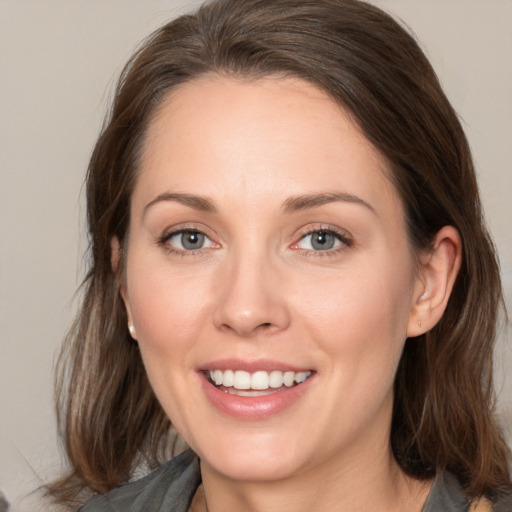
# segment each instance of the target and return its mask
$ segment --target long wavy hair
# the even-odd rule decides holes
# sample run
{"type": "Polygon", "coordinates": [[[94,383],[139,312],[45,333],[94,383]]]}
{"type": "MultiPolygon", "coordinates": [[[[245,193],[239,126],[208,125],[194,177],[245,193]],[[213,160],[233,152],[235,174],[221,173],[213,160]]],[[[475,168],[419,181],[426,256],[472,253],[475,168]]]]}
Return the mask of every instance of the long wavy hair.
{"type": "Polygon", "coordinates": [[[456,475],[470,496],[491,495],[510,490],[509,452],[494,418],[492,363],[498,312],[504,307],[496,253],[484,223],[470,150],[457,116],[443,92],[434,71],[413,37],[388,15],[372,5],[356,0],[213,0],[191,14],[171,21],[146,39],[121,73],[109,113],[90,159],[86,183],[90,265],[84,282],[81,308],[64,344],[57,371],[57,410],[60,429],[70,466],[69,473],[48,488],[58,501],[72,505],[83,499],[83,491],[105,492],[128,480],[135,467],[145,462],[151,468],[161,463],[172,450],[171,425],[149,385],[137,345],[130,337],[119,288],[129,222],[130,200],[136,179],[144,135],[161,102],[174,87],[210,72],[239,77],[293,76],[302,78],[322,89],[350,112],[368,139],[389,162],[394,181],[405,206],[410,244],[417,251],[428,248],[435,233],[446,224],[458,228],[463,244],[463,262],[444,316],[435,328],[420,337],[408,340],[396,375],[394,409],[390,442],[395,458],[406,473],[418,478],[429,478],[437,471],[449,470],[456,475]],[[121,256],[116,272],[111,266],[111,241],[114,236],[121,242],[121,256]]]}

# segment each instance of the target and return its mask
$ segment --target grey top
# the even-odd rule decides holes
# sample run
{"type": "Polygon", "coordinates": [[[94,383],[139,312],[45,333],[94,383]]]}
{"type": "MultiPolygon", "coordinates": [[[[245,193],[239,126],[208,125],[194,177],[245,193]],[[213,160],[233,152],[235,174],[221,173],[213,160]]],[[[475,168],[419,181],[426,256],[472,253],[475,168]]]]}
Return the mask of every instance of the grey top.
{"type": "Polygon", "coordinates": [[[80,508],[78,512],[187,512],[197,488],[201,482],[201,478],[198,458],[192,450],[187,450],[141,479],[119,487],[106,494],[97,495],[80,508]]]}
{"type": "MultiPolygon", "coordinates": [[[[95,496],[80,508],[78,512],[187,512],[197,488],[201,481],[199,462],[197,457],[191,450],[187,450],[140,480],[127,484],[113,490],[109,493],[95,496]]],[[[451,473],[437,475],[422,512],[468,512],[470,504],[467,497],[463,492],[456,478],[451,473]]],[[[493,512],[512,512],[512,495],[503,498],[494,504],[493,512]]]]}

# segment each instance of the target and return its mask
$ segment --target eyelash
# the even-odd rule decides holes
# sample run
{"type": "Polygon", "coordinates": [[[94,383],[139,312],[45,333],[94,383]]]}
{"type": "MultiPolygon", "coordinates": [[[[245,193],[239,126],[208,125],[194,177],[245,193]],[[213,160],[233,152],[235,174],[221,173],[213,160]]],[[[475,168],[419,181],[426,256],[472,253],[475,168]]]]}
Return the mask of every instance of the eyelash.
{"type": "MultiPolygon", "coordinates": [[[[183,227],[167,232],[160,237],[157,242],[159,246],[163,247],[168,253],[179,256],[183,257],[190,256],[200,256],[205,252],[204,249],[208,249],[209,247],[192,250],[179,249],[169,244],[170,239],[171,239],[175,236],[185,233],[195,233],[203,235],[209,240],[211,241],[211,239],[205,232],[205,231],[196,227],[188,226],[183,227]]],[[[213,242],[211,243],[218,245],[213,242]]]]}
{"type": "Polygon", "coordinates": [[[315,258],[321,258],[337,256],[348,248],[353,247],[354,243],[353,239],[347,232],[331,227],[332,226],[319,225],[319,226],[312,228],[301,234],[299,240],[292,245],[292,249],[297,251],[308,257],[315,258]],[[331,249],[323,250],[324,251],[318,250],[304,249],[297,247],[299,243],[307,237],[316,233],[323,233],[333,235],[340,243],[339,247],[331,249]]]}
{"type": "MultiPolygon", "coordinates": [[[[294,250],[308,257],[315,258],[320,258],[336,256],[341,252],[353,246],[354,243],[351,237],[345,232],[329,226],[320,225],[300,234],[298,241],[293,243],[291,247],[294,250]],[[297,245],[307,237],[316,233],[323,233],[334,236],[340,243],[339,247],[331,249],[322,250],[302,249],[297,245]]],[[[182,257],[191,256],[199,256],[204,254],[205,250],[211,247],[188,250],[176,248],[169,244],[169,240],[178,235],[185,233],[195,233],[203,235],[215,245],[216,245],[206,233],[204,230],[193,227],[184,226],[184,227],[167,232],[158,239],[158,245],[164,248],[168,253],[182,257]]]]}

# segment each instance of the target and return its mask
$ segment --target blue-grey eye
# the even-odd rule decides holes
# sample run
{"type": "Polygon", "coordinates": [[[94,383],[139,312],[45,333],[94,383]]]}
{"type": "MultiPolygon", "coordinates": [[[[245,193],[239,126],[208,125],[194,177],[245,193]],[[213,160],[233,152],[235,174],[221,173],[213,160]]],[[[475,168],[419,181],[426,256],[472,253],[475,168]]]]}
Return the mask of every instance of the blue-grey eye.
{"type": "Polygon", "coordinates": [[[182,230],[173,234],[168,238],[167,243],[180,250],[187,251],[197,250],[212,246],[213,245],[210,239],[203,233],[191,230],[182,230]]]}
{"type": "Polygon", "coordinates": [[[296,246],[303,249],[318,251],[325,251],[337,248],[342,243],[339,236],[335,232],[324,230],[310,232],[302,238],[296,246]]]}
{"type": "Polygon", "coordinates": [[[203,247],[204,243],[205,235],[201,233],[195,232],[183,232],[181,235],[181,244],[185,249],[190,250],[199,249],[203,247]]]}

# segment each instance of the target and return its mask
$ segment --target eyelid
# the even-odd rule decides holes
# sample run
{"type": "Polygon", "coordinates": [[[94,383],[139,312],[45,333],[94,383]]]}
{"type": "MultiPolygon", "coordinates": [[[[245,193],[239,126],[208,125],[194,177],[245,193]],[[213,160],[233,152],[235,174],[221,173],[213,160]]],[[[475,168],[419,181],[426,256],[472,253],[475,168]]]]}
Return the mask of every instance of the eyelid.
{"type": "Polygon", "coordinates": [[[341,250],[345,249],[354,245],[353,237],[348,231],[331,225],[321,224],[316,224],[318,225],[309,226],[301,230],[297,236],[297,240],[291,246],[291,248],[299,251],[319,253],[327,254],[331,254],[341,250]],[[322,251],[316,251],[309,249],[304,249],[297,246],[302,240],[308,236],[320,232],[333,233],[341,243],[341,246],[333,249],[322,251]]]}
{"type": "Polygon", "coordinates": [[[162,239],[170,235],[175,234],[178,232],[189,231],[202,233],[210,238],[214,237],[212,230],[207,226],[200,222],[180,222],[175,224],[169,225],[160,230],[161,235],[156,235],[157,237],[162,239]]]}
{"type": "MultiPolygon", "coordinates": [[[[294,238],[296,241],[292,243],[290,247],[298,252],[308,253],[318,257],[332,255],[344,250],[354,245],[353,237],[347,230],[327,224],[313,224],[301,229],[294,238]],[[306,249],[298,246],[301,241],[308,236],[319,232],[332,233],[340,243],[337,247],[321,251],[312,249],[306,249]]],[[[157,244],[164,247],[168,252],[181,255],[198,255],[212,249],[218,249],[222,245],[215,241],[214,237],[209,233],[212,231],[205,226],[194,224],[180,224],[166,228],[161,236],[157,237],[157,244]],[[195,249],[181,249],[168,243],[171,238],[185,232],[194,232],[203,234],[209,241],[211,245],[195,249]]]]}
{"type": "Polygon", "coordinates": [[[178,225],[167,228],[162,235],[157,237],[157,244],[165,248],[168,252],[181,255],[196,255],[213,248],[219,248],[220,244],[215,241],[210,233],[211,230],[203,226],[199,226],[194,224],[185,224],[183,225],[178,225]],[[169,244],[169,240],[175,236],[179,235],[186,232],[195,233],[199,233],[205,236],[210,241],[211,245],[204,247],[189,250],[185,249],[181,249],[173,245],[169,244]]]}
{"type": "MultiPolygon", "coordinates": [[[[193,234],[200,235],[204,237],[205,238],[203,239],[208,241],[210,245],[206,246],[211,248],[214,244],[213,242],[206,234],[196,230],[190,230],[186,229],[188,230],[181,230],[170,233],[166,238],[167,243],[168,242],[173,239],[177,237],[183,236],[185,234],[193,234]]],[[[187,249],[177,248],[180,250],[192,251],[194,249],[187,249]]],[[[206,248],[204,246],[197,249],[198,250],[206,248]]]]}

